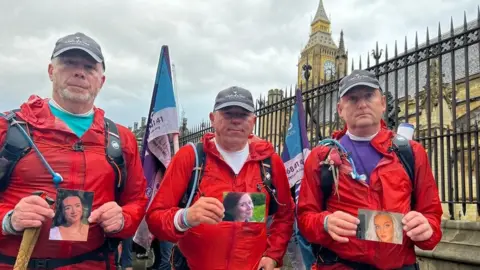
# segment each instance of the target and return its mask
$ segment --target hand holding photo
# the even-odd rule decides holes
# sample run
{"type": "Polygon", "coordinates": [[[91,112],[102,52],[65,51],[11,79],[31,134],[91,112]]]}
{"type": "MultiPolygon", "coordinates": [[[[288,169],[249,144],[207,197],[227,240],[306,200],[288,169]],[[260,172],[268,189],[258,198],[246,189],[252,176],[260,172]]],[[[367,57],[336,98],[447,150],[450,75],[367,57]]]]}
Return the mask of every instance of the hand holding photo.
{"type": "Polygon", "coordinates": [[[265,223],[266,207],[266,197],[264,193],[233,192],[224,192],[224,196],[223,203],[225,210],[225,216],[222,221],[241,222],[258,222],[265,223]]]}
{"type": "Polygon", "coordinates": [[[359,209],[358,213],[358,217],[360,221],[357,232],[357,238],[365,240],[390,243],[397,244],[402,244],[403,240],[402,219],[404,215],[399,213],[369,210],[363,209],[359,209]]]}
{"type": "Polygon", "coordinates": [[[92,207],[94,193],[79,190],[57,189],[56,208],[55,214],[50,232],[49,239],[52,240],[75,241],[87,241],[88,237],[89,224],[87,219],[90,215],[92,207]]]}

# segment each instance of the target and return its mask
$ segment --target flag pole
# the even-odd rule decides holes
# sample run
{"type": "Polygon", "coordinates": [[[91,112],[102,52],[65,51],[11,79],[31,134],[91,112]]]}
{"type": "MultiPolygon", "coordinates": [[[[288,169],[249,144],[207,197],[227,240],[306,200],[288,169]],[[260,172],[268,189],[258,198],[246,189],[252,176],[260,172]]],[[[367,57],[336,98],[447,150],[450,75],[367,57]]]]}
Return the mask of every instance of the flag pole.
{"type": "Polygon", "coordinates": [[[176,154],[178,152],[179,148],[179,135],[178,133],[174,133],[173,136],[173,140],[174,154],[176,154]]]}

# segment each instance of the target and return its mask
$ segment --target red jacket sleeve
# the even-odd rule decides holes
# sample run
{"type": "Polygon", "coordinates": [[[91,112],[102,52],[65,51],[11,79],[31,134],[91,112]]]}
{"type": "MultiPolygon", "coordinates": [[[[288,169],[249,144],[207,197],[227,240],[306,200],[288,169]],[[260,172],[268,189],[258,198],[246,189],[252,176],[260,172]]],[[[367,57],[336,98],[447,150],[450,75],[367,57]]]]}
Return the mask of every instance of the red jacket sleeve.
{"type": "Polygon", "coordinates": [[[420,249],[427,250],[432,250],[440,241],[442,237],[441,224],[441,217],[443,212],[440,201],[438,189],[429,163],[427,153],[419,142],[412,141],[412,148],[415,158],[415,181],[414,186],[416,202],[414,208],[414,210],[424,215],[429,222],[433,230],[433,234],[431,238],[425,241],[415,242],[415,243],[420,249]]]}
{"type": "Polygon", "coordinates": [[[124,189],[121,195],[119,204],[122,208],[124,217],[124,227],[120,232],[111,235],[114,237],[123,238],[133,237],[142,219],[144,218],[146,209],[148,202],[146,195],[146,180],[144,175],[139,153],[137,141],[133,133],[126,129],[125,127],[118,125],[124,151],[127,173],[127,177],[124,189]]]}
{"type": "MultiPolygon", "coordinates": [[[[8,126],[8,124],[6,120],[1,117],[0,118],[0,148],[1,150],[4,146],[6,138],[6,134],[8,126]]],[[[2,196],[0,192],[0,223],[3,222],[4,217],[7,213],[8,212],[14,208],[14,205],[7,204],[3,202],[2,196]]],[[[0,228],[2,231],[0,234],[0,240],[5,237],[5,235],[1,227],[0,228]]],[[[1,159],[0,162],[2,162],[1,159]]]]}
{"type": "Polygon", "coordinates": [[[165,175],[155,196],[147,212],[146,219],[147,224],[150,231],[156,238],[176,243],[185,233],[177,231],[174,225],[174,217],[176,212],[180,209],[178,205],[187,189],[188,184],[194,165],[195,154],[192,145],[186,145],[181,148],[174,156],[165,173],[165,175]]]}
{"type": "Polygon", "coordinates": [[[324,220],[327,215],[332,213],[326,211],[322,211],[322,201],[323,195],[320,191],[319,166],[320,161],[326,153],[323,146],[320,146],[313,149],[305,162],[304,171],[304,175],[301,184],[297,210],[297,219],[299,230],[302,235],[308,242],[313,243],[320,244],[323,246],[328,246],[334,241],[324,229],[324,220]]]}
{"type": "MultiPolygon", "coordinates": [[[[272,223],[270,226],[270,234],[267,240],[267,248],[265,256],[272,258],[277,262],[277,267],[282,266],[284,256],[289,241],[292,236],[294,219],[294,202],[290,190],[287,176],[284,164],[278,154],[274,153],[271,158],[272,162],[272,178],[273,184],[276,188],[277,192],[277,198],[280,203],[286,205],[278,205],[278,211],[274,214],[272,223]]],[[[274,200],[274,198],[270,198],[270,200],[274,200]]]]}

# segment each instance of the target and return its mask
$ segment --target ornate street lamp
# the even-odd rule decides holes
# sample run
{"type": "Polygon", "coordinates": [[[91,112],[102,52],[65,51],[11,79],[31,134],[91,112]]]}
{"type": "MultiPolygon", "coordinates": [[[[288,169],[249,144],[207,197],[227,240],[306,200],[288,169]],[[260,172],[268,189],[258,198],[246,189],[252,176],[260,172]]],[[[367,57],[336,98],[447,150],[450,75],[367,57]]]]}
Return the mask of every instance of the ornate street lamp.
{"type": "Polygon", "coordinates": [[[304,79],[306,80],[307,88],[305,89],[308,89],[308,83],[310,76],[311,72],[310,71],[312,70],[312,66],[309,64],[307,63],[302,66],[302,67],[304,79]]]}

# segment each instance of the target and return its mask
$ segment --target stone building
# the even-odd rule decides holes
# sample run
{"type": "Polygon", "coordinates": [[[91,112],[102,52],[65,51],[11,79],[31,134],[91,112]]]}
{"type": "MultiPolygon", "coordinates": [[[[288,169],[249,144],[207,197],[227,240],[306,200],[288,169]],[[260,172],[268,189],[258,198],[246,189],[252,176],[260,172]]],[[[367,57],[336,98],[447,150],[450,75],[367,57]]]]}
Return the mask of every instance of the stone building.
{"type": "Polygon", "coordinates": [[[141,119],[140,126],[138,122],[134,122],[134,123],[133,127],[129,126],[128,128],[133,132],[137,140],[138,146],[140,149],[142,144],[144,135],[146,130],[146,123],[147,119],[146,117],[142,117],[141,119]]]}
{"type": "MultiPolygon", "coordinates": [[[[480,57],[478,42],[466,48],[455,49],[454,55],[447,51],[441,57],[431,58],[387,74],[382,74],[379,78],[383,90],[390,93],[399,112],[396,123],[407,122],[416,126],[416,134],[428,150],[429,159],[439,190],[442,201],[448,201],[448,193],[453,194],[453,200],[475,200],[479,194],[478,190],[480,161],[478,161],[478,124],[480,120],[480,57]],[[465,56],[468,49],[468,62],[465,56]]],[[[347,61],[347,53],[343,54],[344,49],[343,34],[341,34],[339,47],[335,47],[331,38],[327,38],[329,22],[321,0],[316,15],[311,25],[312,29],[309,42],[302,52],[298,67],[298,77],[299,85],[305,86],[302,67],[308,62],[312,67],[308,90],[313,80],[313,86],[328,84],[333,77],[341,78],[348,73],[339,59],[347,61]],[[336,60],[334,76],[328,76],[333,55],[336,60]]],[[[312,119],[307,111],[307,132],[312,142],[318,133],[323,137],[330,135],[332,130],[340,128],[336,111],[337,91],[327,91],[310,96],[309,104],[304,103],[306,111],[311,110],[312,119]]],[[[275,144],[277,151],[281,152],[285,129],[288,127],[291,112],[290,105],[276,103],[287,98],[287,92],[277,89],[270,89],[265,105],[270,111],[258,119],[260,135],[275,144]]],[[[467,203],[463,207],[460,203],[454,205],[455,219],[479,220],[475,204],[467,203]]],[[[448,40],[452,33],[456,35],[473,28],[477,27],[477,20],[472,20],[464,27],[463,25],[441,34],[441,40],[448,40]]],[[[438,36],[418,45],[419,53],[425,47],[438,41],[438,36]]],[[[444,204],[444,218],[449,219],[448,205],[444,204]]],[[[416,48],[409,48],[407,54],[413,52],[416,48]]],[[[398,53],[399,58],[406,53],[398,53]]]]}
{"type": "Polygon", "coordinates": [[[339,45],[337,46],[332,37],[331,28],[331,24],[323,4],[323,0],[320,0],[315,16],[310,26],[310,34],[308,42],[301,52],[298,64],[298,76],[297,85],[301,87],[304,91],[311,88],[313,83],[314,86],[320,85],[344,76],[347,74],[348,52],[346,53],[342,29],[340,36],[339,45]],[[307,64],[311,66],[309,82],[307,87],[304,76],[304,66],[307,64]]]}
{"type": "MultiPolygon", "coordinates": [[[[338,47],[333,39],[331,29],[331,22],[324,7],[323,0],[320,0],[315,15],[310,25],[310,35],[307,43],[300,53],[297,68],[298,72],[297,85],[302,91],[306,91],[310,89],[337,79],[344,77],[347,73],[348,53],[345,48],[343,29],[341,32],[338,47]],[[304,66],[308,64],[311,67],[308,85],[304,77],[304,66]]],[[[259,135],[273,142],[279,152],[282,148],[281,143],[283,140],[286,128],[289,124],[291,112],[291,108],[284,108],[280,110],[271,112],[261,117],[258,122],[260,126],[259,135]]],[[[286,91],[278,89],[270,89],[268,93],[266,101],[262,106],[268,106],[280,101],[291,94],[286,91]]],[[[334,105],[336,102],[336,96],[329,97],[325,100],[321,99],[312,100],[309,108],[321,108],[323,103],[328,104],[333,100],[334,105]]],[[[317,115],[318,111],[313,111],[314,118],[323,120],[322,116],[317,115]]],[[[311,126],[307,125],[309,137],[313,134],[311,126]]],[[[310,116],[307,114],[307,121],[311,122],[310,116]]],[[[330,122],[329,117],[326,122],[330,122]]]]}

